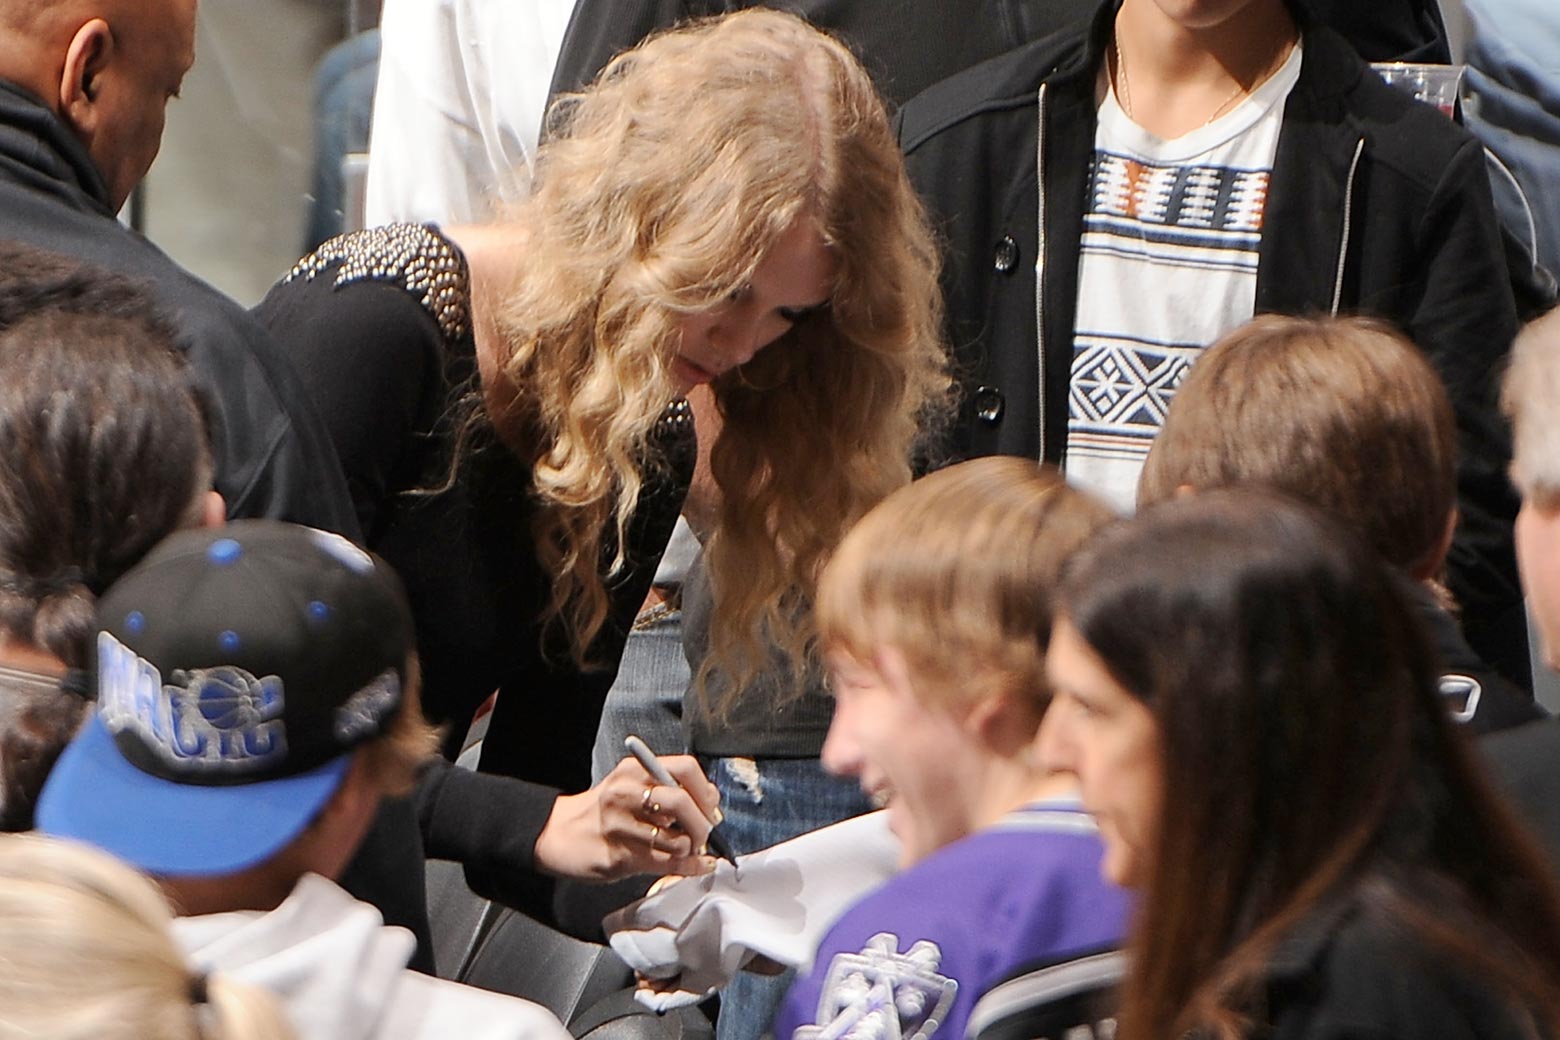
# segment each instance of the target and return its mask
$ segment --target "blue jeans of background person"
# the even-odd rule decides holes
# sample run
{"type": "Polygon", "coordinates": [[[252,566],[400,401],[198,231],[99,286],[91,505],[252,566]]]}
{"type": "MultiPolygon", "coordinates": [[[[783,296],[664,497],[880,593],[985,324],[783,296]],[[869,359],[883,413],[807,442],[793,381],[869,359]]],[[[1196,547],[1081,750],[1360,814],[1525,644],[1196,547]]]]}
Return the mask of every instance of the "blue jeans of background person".
{"type": "Polygon", "coordinates": [[[371,29],[351,37],[328,50],[316,70],[314,78],[314,110],[315,151],[311,195],[306,221],[304,252],[310,252],[322,242],[347,229],[345,225],[346,189],[342,172],[343,160],[350,153],[367,153],[380,50],[380,30],[371,29]]]}
{"type": "MultiPolygon", "coordinates": [[[[854,779],[835,778],[825,772],[818,758],[787,759],[703,758],[700,762],[721,793],[722,829],[738,854],[753,852],[871,810],[873,806],[854,779]]],[[[742,972],[721,993],[721,1005],[716,1027],[717,1040],[757,1040],[769,1031],[781,1001],[795,976],[794,970],[774,977],[742,972]]]]}

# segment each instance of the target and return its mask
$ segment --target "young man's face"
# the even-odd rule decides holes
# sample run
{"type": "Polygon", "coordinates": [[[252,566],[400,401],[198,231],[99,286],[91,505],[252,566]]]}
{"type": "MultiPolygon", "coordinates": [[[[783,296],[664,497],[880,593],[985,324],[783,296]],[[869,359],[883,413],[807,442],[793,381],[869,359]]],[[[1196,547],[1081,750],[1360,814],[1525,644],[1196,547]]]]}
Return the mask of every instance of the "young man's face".
{"type": "Polygon", "coordinates": [[[961,765],[974,740],[953,710],[925,704],[913,693],[902,655],[894,648],[884,648],[870,665],[838,650],[828,657],[836,707],[822,754],[823,764],[833,774],[856,777],[864,791],[890,808],[890,827],[903,844],[902,863],[908,865],[970,832],[972,825],[960,787],[970,772],[961,765]]]}

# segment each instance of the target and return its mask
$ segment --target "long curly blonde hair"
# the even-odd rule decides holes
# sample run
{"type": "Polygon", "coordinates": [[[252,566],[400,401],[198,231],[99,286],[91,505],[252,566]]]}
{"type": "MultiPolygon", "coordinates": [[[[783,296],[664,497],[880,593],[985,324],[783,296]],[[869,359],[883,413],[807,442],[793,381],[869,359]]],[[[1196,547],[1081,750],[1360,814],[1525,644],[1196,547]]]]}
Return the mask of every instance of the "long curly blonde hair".
{"type": "Polygon", "coordinates": [[[551,111],[533,195],[514,212],[528,243],[497,322],[508,352],[502,371],[515,403],[495,424],[512,439],[535,443],[534,488],[543,505],[534,530],[542,561],[556,577],[549,616],[561,618],[581,659],[609,611],[606,583],[622,570],[628,523],[653,465],[650,432],[677,389],[671,370],[682,317],[717,307],[742,290],[777,239],[800,217],[814,219],[837,264],[830,303],[713,387],[724,427],[712,452],[712,468],[724,501],[706,552],[719,608],[712,634],[715,656],[738,687],[768,661],[763,644],[772,639],[795,660],[804,660],[813,635],[807,607],[822,562],[852,521],[909,478],[917,433],[945,410],[950,385],[942,346],[938,256],[924,213],[907,179],[891,123],[866,72],[846,47],[792,15],[756,8],[659,34],[614,60],[586,92],[561,98],[551,111]]]}

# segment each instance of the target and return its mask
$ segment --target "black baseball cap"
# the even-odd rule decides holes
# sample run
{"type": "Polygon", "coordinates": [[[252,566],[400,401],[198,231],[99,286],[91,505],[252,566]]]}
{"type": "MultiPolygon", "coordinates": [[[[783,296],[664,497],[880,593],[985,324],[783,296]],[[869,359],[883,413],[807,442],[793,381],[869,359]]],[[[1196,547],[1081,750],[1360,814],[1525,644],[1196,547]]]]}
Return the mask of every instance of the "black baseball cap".
{"type": "Polygon", "coordinates": [[[400,581],[384,562],[338,535],[277,521],[250,520],[172,535],[108,590],[99,602],[96,670],[97,710],[56,764],[40,797],[37,818],[40,831],[90,842],[149,872],[166,875],[223,875],[264,861],[291,842],[316,816],[341,784],[355,748],[384,732],[401,710],[413,637],[412,619],[400,581]]]}

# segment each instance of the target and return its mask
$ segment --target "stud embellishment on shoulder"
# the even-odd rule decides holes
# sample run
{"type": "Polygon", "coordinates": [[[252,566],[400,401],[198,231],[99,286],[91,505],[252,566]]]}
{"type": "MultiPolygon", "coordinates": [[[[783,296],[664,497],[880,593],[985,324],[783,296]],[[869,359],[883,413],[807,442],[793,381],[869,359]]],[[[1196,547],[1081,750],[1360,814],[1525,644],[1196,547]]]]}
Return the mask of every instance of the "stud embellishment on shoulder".
{"type": "Polygon", "coordinates": [[[330,239],[296,264],[284,278],[284,283],[300,277],[309,282],[332,267],[337,267],[334,284],[337,288],[366,279],[395,282],[415,296],[439,325],[441,333],[449,339],[460,339],[470,329],[469,280],[464,258],[442,235],[429,226],[417,224],[395,224],[345,233],[330,239]]]}

